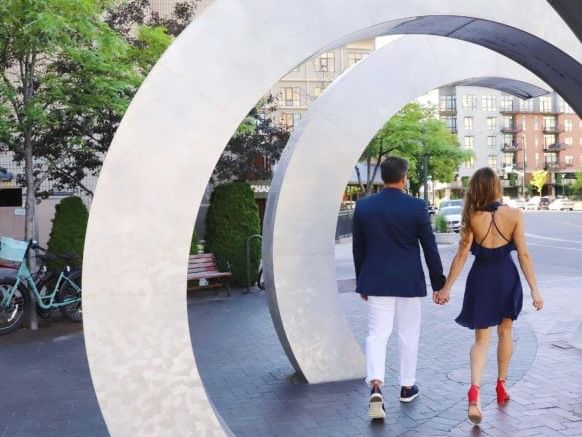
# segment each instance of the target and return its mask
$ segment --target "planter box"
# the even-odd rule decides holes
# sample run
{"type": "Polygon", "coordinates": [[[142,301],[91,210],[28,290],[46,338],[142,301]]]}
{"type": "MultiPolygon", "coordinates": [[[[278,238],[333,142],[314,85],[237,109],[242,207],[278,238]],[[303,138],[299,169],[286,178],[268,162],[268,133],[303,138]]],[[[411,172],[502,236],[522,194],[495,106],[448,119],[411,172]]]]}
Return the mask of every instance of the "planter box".
{"type": "Polygon", "coordinates": [[[436,242],[437,244],[444,245],[450,245],[458,243],[460,237],[458,233],[452,232],[443,233],[435,232],[436,242]]]}

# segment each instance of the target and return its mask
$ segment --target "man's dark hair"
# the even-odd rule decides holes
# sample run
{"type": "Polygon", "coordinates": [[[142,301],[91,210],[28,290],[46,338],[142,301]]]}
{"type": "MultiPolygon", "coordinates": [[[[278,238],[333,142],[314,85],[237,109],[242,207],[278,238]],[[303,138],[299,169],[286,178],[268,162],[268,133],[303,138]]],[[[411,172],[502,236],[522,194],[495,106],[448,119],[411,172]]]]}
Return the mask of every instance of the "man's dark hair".
{"type": "Polygon", "coordinates": [[[388,157],[381,163],[381,175],[383,182],[389,184],[396,183],[400,181],[407,175],[408,167],[408,161],[402,158],[396,157],[388,157]]]}

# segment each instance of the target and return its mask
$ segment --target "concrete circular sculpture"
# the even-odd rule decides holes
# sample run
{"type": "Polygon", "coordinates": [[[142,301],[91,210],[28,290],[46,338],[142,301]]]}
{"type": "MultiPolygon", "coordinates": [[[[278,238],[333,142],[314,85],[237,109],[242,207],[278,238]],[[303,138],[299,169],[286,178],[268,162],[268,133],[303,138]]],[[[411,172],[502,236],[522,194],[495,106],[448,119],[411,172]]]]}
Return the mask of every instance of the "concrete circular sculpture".
{"type": "Polygon", "coordinates": [[[290,3],[272,0],[219,0],[186,29],[164,55],[134,98],[113,141],[100,176],[91,211],[84,255],[84,313],[87,354],[97,397],[111,435],[222,435],[227,431],[211,406],[198,373],[190,343],[185,297],[185,276],[192,225],[208,180],[226,142],[249,110],[275,81],[310,56],[353,39],[389,33],[420,33],[447,36],[480,44],[512,58],[543,79],[564,96],[575,109],[582,113],[582,51],[580,43],[545,0],[469,2],[462,0],[360,0],[296,0],[290,3]]]}
{"type": "Polygon", "coordinates": [[[493,87],[525,97],[544,95],[551,89],[535,76],[516,63],[487,49],[464,42],[439,37],[409,36],[393,42],[371,55],[340,78],[312,105],[286,147],[271,185],[265,218],[263,255],[271,314],[279,337],[287,355],[297,371],[310,383],[317,383],[365,377],[364,356],[339,308],[334,259],[334,233],[340,201],[353,166],[370,140],[389,118],[408,102],[429,90],[453,83],[493,87]],[[415,52],[414,62],[394,62],[415,52]],[[464,62],[455,68],[448,68],[460,57],[464,62]]]}

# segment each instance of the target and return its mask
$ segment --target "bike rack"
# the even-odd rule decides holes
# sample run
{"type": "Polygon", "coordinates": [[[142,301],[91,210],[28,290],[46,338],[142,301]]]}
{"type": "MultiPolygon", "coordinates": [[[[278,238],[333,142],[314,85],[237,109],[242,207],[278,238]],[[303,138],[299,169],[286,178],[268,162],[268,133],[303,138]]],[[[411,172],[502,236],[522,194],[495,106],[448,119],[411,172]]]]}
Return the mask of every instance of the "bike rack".
{"type": "Polygon", "coordinates": [[[250,242],[254,239],[258,239],[262,241],[262,235],[258,234],[257,234],[250,236],[246,241],[246,264],[247,288],[246,293],[250,293],[250,242]]]}

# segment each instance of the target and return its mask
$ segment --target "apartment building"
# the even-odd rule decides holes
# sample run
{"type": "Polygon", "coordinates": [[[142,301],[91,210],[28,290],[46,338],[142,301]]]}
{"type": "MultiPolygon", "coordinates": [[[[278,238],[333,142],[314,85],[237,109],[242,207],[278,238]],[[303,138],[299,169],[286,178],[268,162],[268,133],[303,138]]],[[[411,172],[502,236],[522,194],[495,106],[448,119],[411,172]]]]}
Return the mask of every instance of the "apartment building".
{"type": "Polygon", "coordinates": [[[529,183],[535,170],[546,170],[549,174],[543,193],[554,196],[566,193],[568,184],[573,182],[576,172],[582,170],[582,121],[565,101],[555,93],[536,98],[525,100],[497,91],[483,88],[458,86],[439,89],[439,114],[450,129],[458,135],[461,146],[473,152],[474,157],[459,168],[459,175],[462,180],[471,176],[475,169],[485,166],[495,169],[503,179],[505,196],[521,196],[529,193],[529,183]]]}

